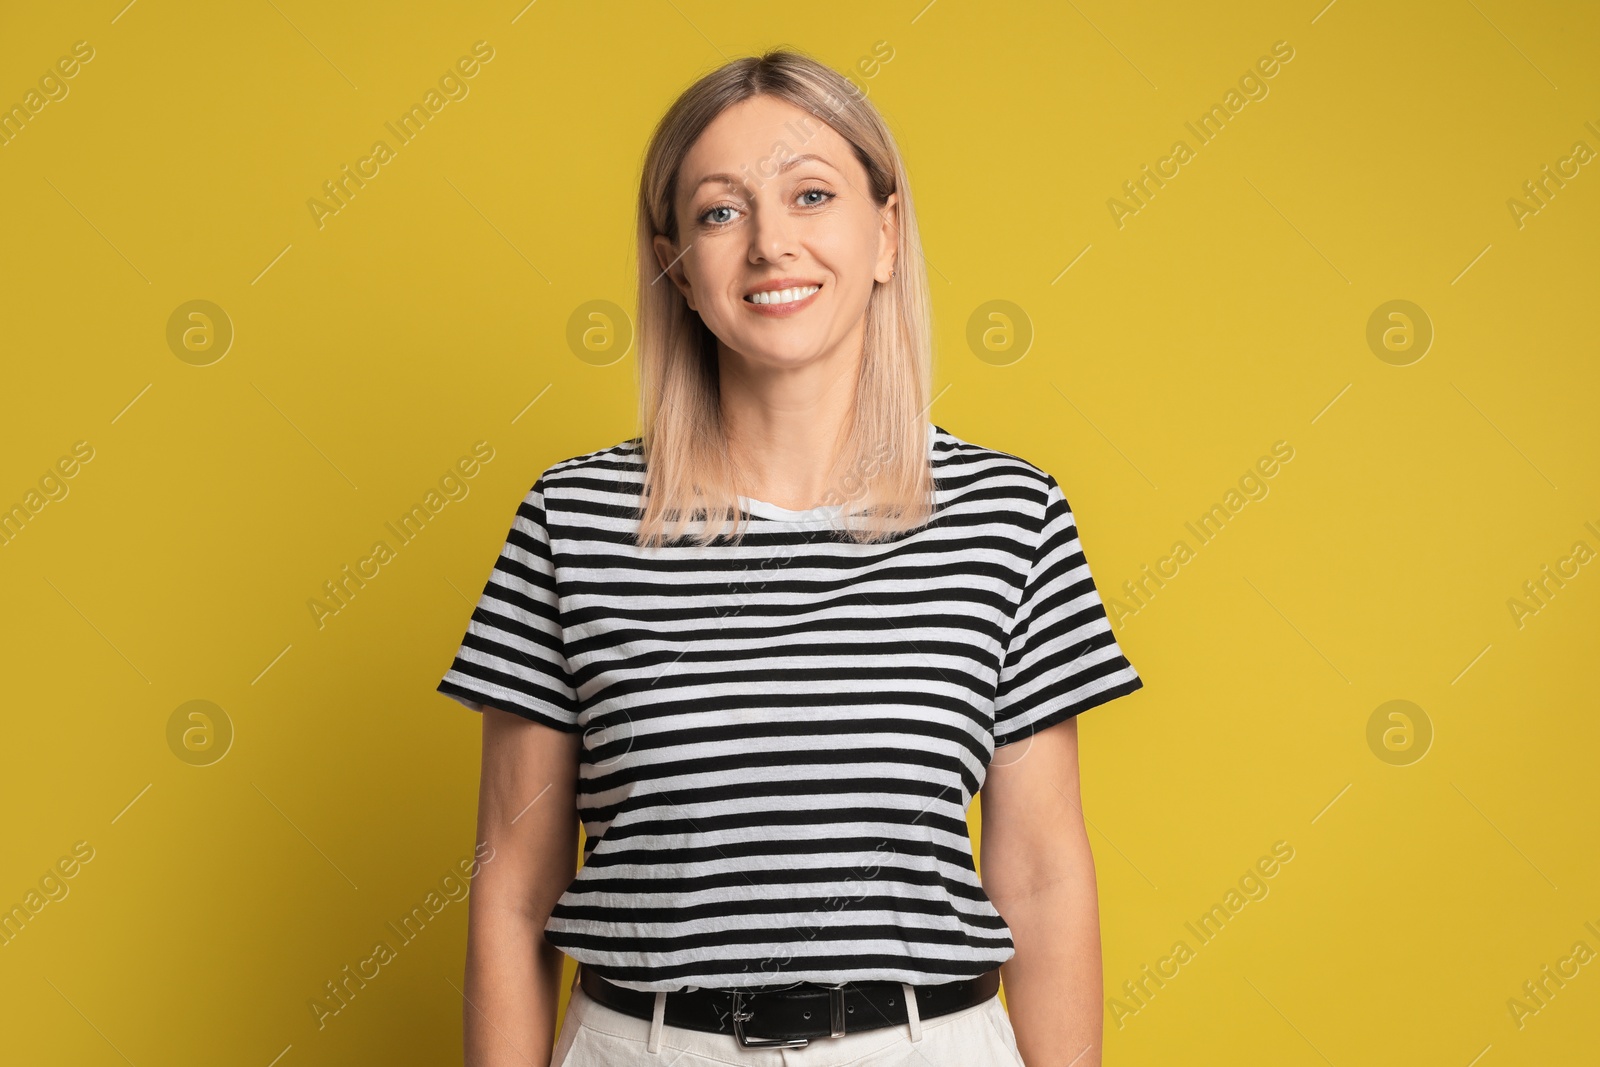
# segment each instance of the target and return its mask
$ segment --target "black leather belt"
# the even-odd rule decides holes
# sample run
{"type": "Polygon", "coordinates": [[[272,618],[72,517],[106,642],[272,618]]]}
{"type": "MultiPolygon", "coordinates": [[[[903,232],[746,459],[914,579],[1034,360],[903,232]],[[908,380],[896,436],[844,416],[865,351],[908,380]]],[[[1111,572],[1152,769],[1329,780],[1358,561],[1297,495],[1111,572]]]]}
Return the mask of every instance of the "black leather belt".
{"type": "MultiPolygon", "coordinates": [[[[813,1038],[832,1037],[909,1022],[900,982],[879,980],[831,985],[807,982],[741,989],[699,988],[666,994],[664,1025],[715,1033],[731,1033],[742,1047],[804,1047],[813,1038]]],[[[914,985],[920,1020],[930,1019],[981,1004],[997,993],[1001,982],[998,968],[974,978],[934,985],[914,985]]],[[[647,1020],[653,1020],[656,993],[614,985],[586,966],[578,966],[580,986],[590,998],[621,1013],[647,1020]]]]}

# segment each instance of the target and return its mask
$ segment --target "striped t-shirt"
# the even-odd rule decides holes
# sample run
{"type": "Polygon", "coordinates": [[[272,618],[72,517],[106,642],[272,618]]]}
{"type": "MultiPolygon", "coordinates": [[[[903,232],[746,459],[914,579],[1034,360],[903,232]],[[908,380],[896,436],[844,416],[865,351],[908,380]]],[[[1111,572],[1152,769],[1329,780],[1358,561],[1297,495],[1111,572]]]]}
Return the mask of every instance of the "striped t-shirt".
{"type": "Polygon", "coordinates": [[[751,523],[742,544],[635,546],[644,470],[639,438],[553,464],[526,494],[440,691],[477,711],[487,704],[564,731],[582,733],[576,804],[586,832],[583,865],[555,905],[544,932],[548,942],[618,985],[648,991],[881,980],[933,985],[979,975],[1013,956],[1014,941],[975,873],[966,815],[995,750],[1143,686],[1116,641],[1084,556],[1069,503],[1053,477],[1022,458],[969,443],[932,424],[927,438],[936,482],[936,513],[930,524],[878,544],[854,544],[832,527],[839,505],[796,511],[744,497],[751,523]]]}

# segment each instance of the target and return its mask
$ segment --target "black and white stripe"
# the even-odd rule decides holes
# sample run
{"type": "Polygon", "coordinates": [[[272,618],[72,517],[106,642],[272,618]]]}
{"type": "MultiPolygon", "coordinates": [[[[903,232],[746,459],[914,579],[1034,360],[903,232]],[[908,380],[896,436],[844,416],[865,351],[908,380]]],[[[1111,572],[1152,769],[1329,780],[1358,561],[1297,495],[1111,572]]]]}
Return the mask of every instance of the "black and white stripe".
{"type": "Polygon", "coordinates": [[[856,544],[834,533],[830,508],[793,511],[746,499],[751,525],[742,544],[634,546],[643,469],[637,438],[554,464],[542,473],[524,500],[440,692],[478,711],[485,703],[561,730],[583,733],[577,803],[587,834],[583,865],[549,917],[546,939],[614,983],[646,991],[883,979],[928,985],[976,976],[1013,955],[1013,940],[975,874],[965,815],[995,750],[1143,685],[1117,643],[1084,557],[1070,507],[1054,477],[1018,457],[972,444],[930,425],[938,508],[931,524],[883,544],[856,544]]]}

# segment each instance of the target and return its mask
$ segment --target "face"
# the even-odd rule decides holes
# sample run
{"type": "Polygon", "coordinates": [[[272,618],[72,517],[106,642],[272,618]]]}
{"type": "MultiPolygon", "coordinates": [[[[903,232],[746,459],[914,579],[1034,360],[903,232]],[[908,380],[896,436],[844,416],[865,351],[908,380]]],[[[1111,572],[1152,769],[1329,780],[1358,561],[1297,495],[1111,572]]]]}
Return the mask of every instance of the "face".
{"type": "Polygon", "coordinates": [[[720,342],[721,355],[776,370],[833,358],[859,359],[864,331],[864,313],[875,284],[887,282],[895,265],[897,194],[881,207],[872,201],[867,174],[848,142],[814,115],[772,97],[757,96],[726,109],[703,133],[681,164],[675,206],[679,227],[678,244],[657,235],[655,249],[659,263],[720,342]],[[792,292],[773,291],[755,302],[750,295],[778,283],[792,292]]]}

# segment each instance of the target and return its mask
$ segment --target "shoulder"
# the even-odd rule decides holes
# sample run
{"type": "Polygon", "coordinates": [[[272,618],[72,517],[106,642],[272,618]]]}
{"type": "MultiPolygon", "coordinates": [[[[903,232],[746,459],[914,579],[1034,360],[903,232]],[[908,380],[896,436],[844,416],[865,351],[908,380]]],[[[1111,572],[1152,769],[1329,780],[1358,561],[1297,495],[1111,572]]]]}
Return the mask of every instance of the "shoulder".
{"type": "Polygon", "coordinates": [[[642,489],[645,470],[641,438],[636,436],[607,446],[567,457],[549,465],[539,474],[528,496],[538,498],[545,508],[608,509],[614,506],[628,507],[636,501],[642,489]]]}
{"type": "Polygon", "coordinates": [[[588,478],[609,476],[613,477],[636,470],[643,471],[641,439],[636,436],[608,446],[565,458],[550,465],[541,474],[539,480],[550,486],[563,486],[588,478]]]}
{"type": "Polygon", "coordinates": [[[942,495],[947,495],[949,505],[991,509],[1011,514],[1022,521],[1023,525],[1036,529],[1042,522],[1053,495],[1059,495],[1061,490],[1053,476],[1038,465],[1020,456],[963,439],[935,424],[933,436],[933,465],[942,495]]]}

